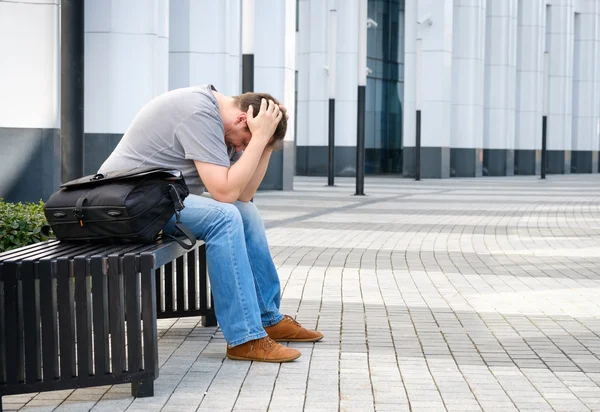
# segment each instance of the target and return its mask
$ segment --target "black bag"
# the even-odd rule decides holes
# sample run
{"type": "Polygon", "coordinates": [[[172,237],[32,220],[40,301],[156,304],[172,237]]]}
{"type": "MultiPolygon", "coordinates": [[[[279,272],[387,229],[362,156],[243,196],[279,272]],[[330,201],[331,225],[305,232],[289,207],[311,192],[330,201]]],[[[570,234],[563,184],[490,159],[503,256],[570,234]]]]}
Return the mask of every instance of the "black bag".
{"type": "Polygon", "coordinates": [[[112,243],[150,243],[156,240],[159,234],[175,213],[177,217],[176,228],[189,240],[190,244],[172,236],[183,248],[191,249],[197,240],[180,222],[179,213],[184,207],[183,200],[190,194],[180,170],[156,167],[146,167],[115,171],[105,174],[91,175],[62,184],[59,190],[52,195],[44,205],[45,216],[56,237],[61,240],[112,243]]]}

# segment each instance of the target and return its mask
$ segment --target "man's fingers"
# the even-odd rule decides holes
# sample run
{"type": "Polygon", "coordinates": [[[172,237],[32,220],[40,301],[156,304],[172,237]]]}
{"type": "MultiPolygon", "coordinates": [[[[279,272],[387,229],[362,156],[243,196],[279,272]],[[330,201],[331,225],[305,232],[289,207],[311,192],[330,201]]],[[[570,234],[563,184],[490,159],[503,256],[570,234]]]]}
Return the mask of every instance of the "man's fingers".
{"type": "Polygon", "coordinates": [[[249,105],[247,112],[247,117],[248,119],[252,119],[254,118],[253,113],[253,106],[251,105],[249,105]]]}
{"type": "Polygon", "coordinates": [[[264,99],[261,99],[261,101],[260,112],[268,110],[267,109],[267,104],[268,104],[266,100],[266,99],[262,98],[264,99]]]}

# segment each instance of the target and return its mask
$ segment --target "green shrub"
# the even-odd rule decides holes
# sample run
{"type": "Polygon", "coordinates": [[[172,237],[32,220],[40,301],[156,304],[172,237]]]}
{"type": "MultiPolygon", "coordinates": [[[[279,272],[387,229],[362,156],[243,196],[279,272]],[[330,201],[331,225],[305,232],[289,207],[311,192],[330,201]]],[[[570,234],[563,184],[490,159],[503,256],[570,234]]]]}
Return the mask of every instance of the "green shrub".
{"type": "Polygon", "coordinates": [[[40,233],[42,226],[46,224],[46,220],[43,211],[43,202],[35,203],[9,203],[0,198],[0,251],[4,251],[31,244],[44,240],[40,233]]]}

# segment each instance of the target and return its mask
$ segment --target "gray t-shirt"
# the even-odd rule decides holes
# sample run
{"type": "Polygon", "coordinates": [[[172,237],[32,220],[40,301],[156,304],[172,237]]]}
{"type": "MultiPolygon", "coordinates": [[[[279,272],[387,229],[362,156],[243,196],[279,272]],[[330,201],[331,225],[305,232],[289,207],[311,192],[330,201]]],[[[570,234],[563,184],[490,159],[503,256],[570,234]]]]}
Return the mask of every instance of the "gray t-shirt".
{"type": "Polygon", "coordinates": [[[201,195],[205,190],[194,163],[194,160],[230,167],[242,153],[236,153],[234,148],[228,148],[224,140],[224,126],[220,115],[217,101],[211,90],[216,90],[210,85],[202,85],[174,90],[158,96],[143,107],[137,115],[113,152],[98,170],[100,174],[116,170],[138,167],[149,167],[153,166],[175,168],[182,172],[191,193],[201,195]]]}

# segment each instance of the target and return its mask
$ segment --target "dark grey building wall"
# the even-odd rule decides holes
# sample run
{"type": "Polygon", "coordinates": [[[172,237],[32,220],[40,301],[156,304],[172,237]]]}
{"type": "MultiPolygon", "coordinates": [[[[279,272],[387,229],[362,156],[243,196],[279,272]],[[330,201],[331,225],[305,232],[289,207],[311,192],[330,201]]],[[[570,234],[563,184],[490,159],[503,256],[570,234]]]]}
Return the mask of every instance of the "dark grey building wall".
{"type": "Polygon", "coordinates": [[[84,150],[84,175],[94,174],[96,172],[118,144],[123,134],[101,134],[85,133],[84,150]]]}
{"type": "Polygon", "coordinates": [[[515,151],[512,149],[484,149],[483,154],[483,176],[514,176],[515,160],[515,151]]]}
{"type": "Polygon", "coordinates": [[[479,148],[451,148],[450,153],[450,157],[451,163],[450,168],[450,177],[478,177],[482,176],[483,149],[479,148]]]}
{"type": "Polygon", "coordinates": [[[592,151],[571,151],[571,173],[598,173],[598,152],[592,151]]]}
{"type": "MultiPolygon", "coordinates": [[[[296,175],[305,176],[327,176],[328,172],[328,146],[296,146],[296,175]]],[[[336,176],[354,177],[356,174],[356,147],[338,146],[334,150],[335,167],[334,168],[336,176]]]]}
{"type": "MultiPolygon", "coordinates": [[[[420,174],[421,178],[446,178],[450,177],[450,160],[451,151],[449,147],[421,147],[420,164],[420,174]]],[[[416,148],[405,146],[403,150],[403,177],[415,178],[415,172],[416,148]]]]}
{"type": "Polygon", "coordinates": [[[37,202],[41,199],[45,200],[58,188],[60,181],[60,138],[58,129],[22,128],[0,128],[0,145],[2,149],[0,153],[0,197],[9,202],[37,202]]]}
{"type": "MultiPolygon", "coordinates": [[[[40,200],[47,200],[49,196],[57,190],[61,182],[60,149],[60,131],[56,129],[10,128],[0,128],[0,145],[3,149],[0,153],[0,197],[10,202],[36,202],[40,200]]],[[[84,142],[84,174],[93,174],[117,145],[122,135],[118,134],[86,134],[84,142]]]]}
{"type": "Polygon", "coordinates": [[[514,175],[539,175],[541,172],[541,150],[532,150],[516,149],[514,156],[514,175]]]}

